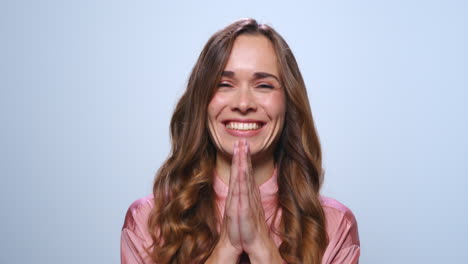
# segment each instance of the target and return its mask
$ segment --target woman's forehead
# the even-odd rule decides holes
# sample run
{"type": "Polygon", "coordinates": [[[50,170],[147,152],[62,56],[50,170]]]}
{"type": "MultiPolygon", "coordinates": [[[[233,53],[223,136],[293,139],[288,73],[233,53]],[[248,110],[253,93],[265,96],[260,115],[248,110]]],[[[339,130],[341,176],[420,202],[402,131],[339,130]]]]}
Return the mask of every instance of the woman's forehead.
{"type": "Polygon", "coordinates": [[[253,74],[256,73],[267,73],[278,77],[279,73],[277,56],[273,45],[269,39],[262,35],[240,35],[235,41],[224,70],[226,72],[233,72],[234,74],[244,72],[253,74]]]}

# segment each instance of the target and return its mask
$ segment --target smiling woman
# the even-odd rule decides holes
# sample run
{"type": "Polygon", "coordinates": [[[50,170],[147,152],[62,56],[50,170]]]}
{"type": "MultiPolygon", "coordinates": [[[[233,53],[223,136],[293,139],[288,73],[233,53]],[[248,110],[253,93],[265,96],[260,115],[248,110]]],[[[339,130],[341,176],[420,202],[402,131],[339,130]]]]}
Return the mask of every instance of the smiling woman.
{"type": "Polygon", "coordinates": [[[360,248],[356,221],[351,211],[336,200],[319,195],[323,177],[320,145],[312,117],[304,82],[294,57],[286,42],[275,30],[252,19],[242,19],[214,34],[205,46],[193,69],[185,92],[177,105],[171,121],[172,152],[157,174],[152,195],[135,201],[128,210],[122,231],[121,246],[122,263],[348,263],[358,263],[360,248]]]}

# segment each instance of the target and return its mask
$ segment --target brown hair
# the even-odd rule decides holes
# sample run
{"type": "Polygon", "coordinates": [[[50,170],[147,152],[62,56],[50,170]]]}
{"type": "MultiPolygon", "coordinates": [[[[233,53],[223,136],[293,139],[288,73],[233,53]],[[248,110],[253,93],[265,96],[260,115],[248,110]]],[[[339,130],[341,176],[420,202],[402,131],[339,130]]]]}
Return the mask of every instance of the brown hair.
{"type": "Polygon", "coordinates": [[[189,77],[187,88],[178,103],[172,117],[170,126],[172,150],[168,158],[157,173],[153,189],[155,205],[151,213],[148,223],[151,236],[154,242],[149,250],[153,260],[158,263],[203,263],[210,255],[219,237],[217,226],[219,222],[215,203],[216,195],[213,189],[213,173],[215,168],[216,150],[210,138],[207,123],[207,107],[214,93],[226,64],[236,37],[242,34],[259,34],[268,38],[273,44],[278,60],[280,71],[280,78],[286,94],[286,110],[284,127],[275,150],[275,159],[278,170],[278,205],[282,210],[281,224],[277,232],[283,241],[279,250],[286,263],[320,263],[328,242],[325,226],[325,216],[320,202],[319,191],[323,181],[323,174],[321,162],[321,148],[312,117],[304,82],[295,59],[289,47],[282,37],[270,26],[258,23],[253,19],[243,19],[233,23],[215,34],[210,38],[202,51],[189,77]]]}

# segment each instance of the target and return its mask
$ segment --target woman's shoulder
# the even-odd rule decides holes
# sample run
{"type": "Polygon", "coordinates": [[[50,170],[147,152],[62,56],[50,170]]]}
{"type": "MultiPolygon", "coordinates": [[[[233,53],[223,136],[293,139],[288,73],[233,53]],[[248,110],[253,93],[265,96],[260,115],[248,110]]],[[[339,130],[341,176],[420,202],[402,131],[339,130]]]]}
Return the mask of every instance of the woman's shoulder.
{"type": "Polygon", "coordinates": [[[358,227],[356,219],[352,211],[342,203],[330,197],[320,196],[326,220],[326,228],[329,240],[329,243],[323,257],[323,263],[357,263],[360,255],[360,241],[358,231],[358,227]]]}
{"type": "Polygon", "coordinates": [[[320,198],[325,215],[327,223],[327,229],[329,236],[333,236],[338,235],[342,233],[349,233],[349,243],[359,245],[359,240],[357,222],[353,212],[347,206],[335,199],[329,197],[321,196],[320,198]]]}
{"type": "Polygon", "coordinates": [[[347,220],[350,224],[352,224],[356,223],[356,220],[354,215],[352,211],[345,205],[339,201],[333,198],[324,196],[320,196],[321,203],[326,215],[335,216],[340,216],[347,220]]]}
{"type": "Polygon", "coordinates": [[[126,214],[121,234],[121,263],[153,263],[147,251],[152,245],[152,239],[148,227],[148,222],[149,216],[154,205],[153,195],[149,195],[133,202],[129,207],[126,214]]]}
{"type": "Polygon", "coordinates": [[[131,204],[127,210],[123,227],[121,228],[124,229],[135,230],[139,226],[146,226],[146,224],[152,209],[154,206],[154,198],[153,194],[138,199],[131,203],[131,204]]]}

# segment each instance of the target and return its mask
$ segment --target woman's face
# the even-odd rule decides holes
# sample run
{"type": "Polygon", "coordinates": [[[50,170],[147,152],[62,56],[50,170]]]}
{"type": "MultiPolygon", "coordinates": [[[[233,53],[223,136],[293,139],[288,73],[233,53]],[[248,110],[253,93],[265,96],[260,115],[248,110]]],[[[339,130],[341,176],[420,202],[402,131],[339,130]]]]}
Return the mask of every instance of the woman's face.
{"type": "Polygon", "coordinates": [[[259,35],[240,35],[236,39],[220,82],[215,93],[208,106],[208,124],[211,136],[218,150],[232,156],[234,142],[243,138],[247,139],[253,156],[264,155],[272,155],[275,144],[283,128],[285,112],[285,94],[279,79],[279,72],[276,55],[272,44],[266,37],[259,35]]]}

